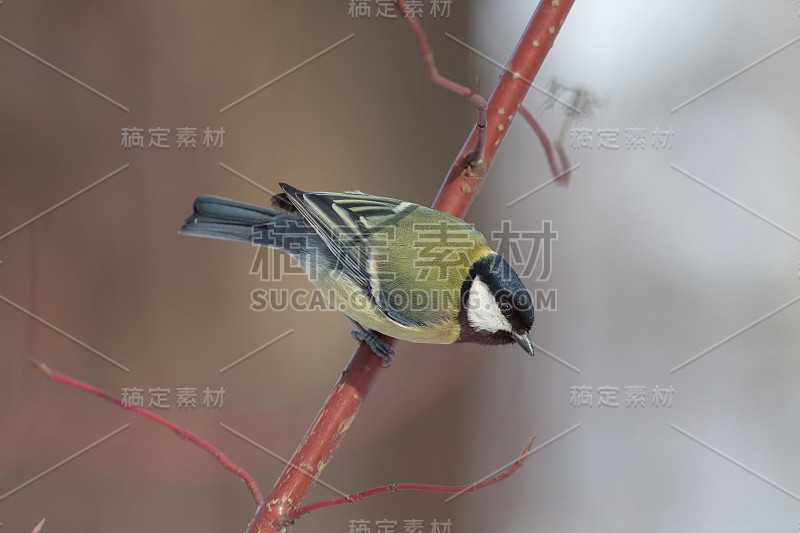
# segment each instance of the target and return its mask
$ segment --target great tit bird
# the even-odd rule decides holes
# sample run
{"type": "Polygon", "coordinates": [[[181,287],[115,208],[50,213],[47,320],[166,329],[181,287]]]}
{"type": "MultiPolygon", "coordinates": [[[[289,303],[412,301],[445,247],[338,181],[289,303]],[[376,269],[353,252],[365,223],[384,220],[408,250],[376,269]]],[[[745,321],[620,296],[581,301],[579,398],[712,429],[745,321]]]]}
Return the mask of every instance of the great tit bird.
{"type": "Polygon", "coordinates": [[[470,342],[485,344],[517,343],[530,355],[535,354],[529,333],[534,322],[534,310],[531,296],[509,263],[489,247],[484,237],[469,224],[449,214],[408,202],[355,192],[335,193],[303,191],[281,182],[283,192],[272,197],[272,209],[212,196],[199,196],[194,203],[194,212],[179,230],[181,234],[241,241],[286,251],[295,259],[331,306],[340,310],[355,323],[354,338],[368,343],[374,352],[389,362],[394,352],[391,347],[366,328],[406,341],[439,344],[470,342]]]}

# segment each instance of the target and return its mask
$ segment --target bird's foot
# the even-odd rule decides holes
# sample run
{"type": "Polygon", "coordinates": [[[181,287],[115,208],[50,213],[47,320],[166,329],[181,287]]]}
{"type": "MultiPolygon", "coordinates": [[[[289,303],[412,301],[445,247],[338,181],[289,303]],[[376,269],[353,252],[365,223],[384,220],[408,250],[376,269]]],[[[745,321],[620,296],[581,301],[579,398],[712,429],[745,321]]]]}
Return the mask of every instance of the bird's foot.
{"type": "Polygon", "coordinates": [[[392,365],[395,352],[391,346],[379,337],[372,331],[365,328],[355,321],[351,320],[357,329],[351,332],[351,336],[356,340],[367,344],[374,353],[383,360],[382,367],[388,367],[392,365]]]}

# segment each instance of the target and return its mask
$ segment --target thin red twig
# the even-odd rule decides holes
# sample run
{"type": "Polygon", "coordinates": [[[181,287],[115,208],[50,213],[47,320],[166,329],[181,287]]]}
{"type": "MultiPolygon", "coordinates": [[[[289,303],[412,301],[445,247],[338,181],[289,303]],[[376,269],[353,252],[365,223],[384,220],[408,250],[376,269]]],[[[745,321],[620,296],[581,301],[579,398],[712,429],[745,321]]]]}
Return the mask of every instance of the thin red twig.
{"type": "Polygon", "coordinates": [[[43,527],[46,520],[44,517],[34,528],[32,531],[32,533],[39,533],[41,532],[43,527]]]}
{"type": "Polygon", "coordinates": [[[32,364],[41,372],[52,380],[72,386],[97,396],[125,409],[132,411],[172,430],[181,438],[194,444],[213,456],[223,467],[232,472],[245,482],[258,506],[263,502],[263,496],[255,480],[249,473],[235,464],[223,453],[217,448],[202,438],[164,418],[140,407],[131,405],[99,388],[53,370],[44,363],[31,359],[32,364]]]}
{"type": "Polygon", "coordinates": [[[559,142],[555,147],[544,129],[530,110],[522,104],[519,108],[519,112],[534,131],[538,138],[545,152],[547,160],[556,183],[562,184],[566,184],[569,180],[571,173],[565,171],[570,168],[569,161],[563,147],[559,142]]]}
{"type": "Polygon", "coordinates": [[[443,493],[458,493],[475,492],[499,482],[509,477],[522,466],[529,453],[533,442],[532,438],[517,460],[509,467],[498,474],[482,482],[461,486],[445,486],[415,483],[396,483],[353,493],[347,496],[320,501],[297,508],[290,516],[290,520],[294,520],[312,511],[326,507],[349,503],[354,503],[369,497],[386,493],[412,490],[443,493]]]}
{"type": "Polygon", "coordinates": [[[416,39],[426,74],[432,82],[471,101],[477,108],[477,117],[476,121],[477,141],[465,159],[463,164],[475,167],[482,163],[482,154],[485,143],[487,118],[486,118],[487,102],[476,90],[459,84],[441,75],[436,66],[432,49],[429,44],[425,33],[416,17],[406,8],[404,0],[396,0],[397,5],[405,15],[416,39]]]}
{"type": "MultiPolygon", "coordinates": [[[[470,100],[477,108],[477,114],[476,127],[477,137],[475,145],[464,160],[464,164],[474,167],[480,166],[486,136],[486,119],[487,103],[485,99],[473,89],[466,87],[440,74],[436,66],[432,49],[418,20],[411,11],[406,9],[404,0],[396,0],[396,4],[403,11],[415,37],[419,48],[426,74],[433,83],[470,100]]],[[[535,132],[545,152],[548,163],[557,183],[562,184],[568,183],[571,174],[563,172],[570,167],[569,161],[561,145],[554,146],[549,137],[533,114],[524,105],[520,105],[519,110],[523,117],[535,132]]]]}

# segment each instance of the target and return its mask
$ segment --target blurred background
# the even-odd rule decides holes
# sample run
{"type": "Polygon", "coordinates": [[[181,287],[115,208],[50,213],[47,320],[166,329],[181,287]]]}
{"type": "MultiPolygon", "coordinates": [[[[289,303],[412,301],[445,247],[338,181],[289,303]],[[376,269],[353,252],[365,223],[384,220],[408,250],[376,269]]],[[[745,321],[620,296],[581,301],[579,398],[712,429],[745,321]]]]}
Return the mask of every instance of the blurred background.
{"type": "MultiPolygon", "coordinates": [[[[179,237],[177,231],[198,194],[214,194],[265,205],[280,180],[308,190],[353,190],[430,204],[475,118],[471,104],[427,82],[410,29],[375,2],[60,2],[3,0],[0,4],[0,339],[0,518],[3,531],[29,531],[44,517],[44,531],[243,531],[256,509],[244,485],[203,452],[156,425],[85,393],[47,380],[27,361],[31,358],[118,395],[138,388],[153,410],[214,443],[269,491],[284,465],[225,426],[280,456],[290,457],[354,349],[348,320],[334,312],[253,305],[258,290],[310,291],[303,275],[264,276],[281,257],[242,244],[179,237]],[[72,460],[28,484],[35,477],[76,454],[72,460]],[[196,406],[179,405],[194,390],[196,406]]],[[[381,376],[322,480],[345,493],[400,481],[455,485],[477,482],[513,461],[533,435],[535,451],[513,477],[484,491],[445,502],[443,495],[405,492],[315,512],[296,523],[295,531],[347,532],[359,522],[378,532],[380,524],[444,531],[796,531],[800,520],[799,428],[800,161],[797,157],[800,18],[797,1],[635,1],[576,2],[535,83],[546,90],[553,80],[592,92],[596,105],[570,122],[563,138],[574,170],[569,186],[554,185],[541,146],[526,123],[516,119],[467,218],[497,247],[520,250],[517,266],[540,306],[533,332],[538,354],[531,360],[517,347],[399,345],[395,365],[381,376]],[[518,233],[516,244],[502,240],[504,227],[518,233]],[[547,226],[558,236],[536,241],[547,226]]],[[[424,2],[422,21],[442,73],[489,95],[536,2],[424,2]]],[[[564,128],[566,109],[534,87],[525,101],[555,138],[564,128]]],[[[317,485],[308,502],[337,496],[317,485]]]]}

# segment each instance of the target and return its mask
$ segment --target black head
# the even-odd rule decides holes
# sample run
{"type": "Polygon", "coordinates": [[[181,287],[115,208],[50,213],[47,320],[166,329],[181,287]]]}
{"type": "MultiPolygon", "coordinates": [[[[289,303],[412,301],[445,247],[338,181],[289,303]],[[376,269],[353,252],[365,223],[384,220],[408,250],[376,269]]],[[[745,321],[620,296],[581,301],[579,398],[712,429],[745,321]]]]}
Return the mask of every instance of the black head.
{"type": "Polygon", "coordinates": [[[506,260],[495,252],[480,259],[473,264],[462,286],[459,316],[461,327],[459,342],[473,342],[483,344],[505,344],[517,342],[528,354],[533,355],[533,347],[529,334],[534,321],[534,311],[532,299],[519,277],[506,260]]]}

